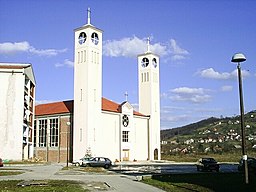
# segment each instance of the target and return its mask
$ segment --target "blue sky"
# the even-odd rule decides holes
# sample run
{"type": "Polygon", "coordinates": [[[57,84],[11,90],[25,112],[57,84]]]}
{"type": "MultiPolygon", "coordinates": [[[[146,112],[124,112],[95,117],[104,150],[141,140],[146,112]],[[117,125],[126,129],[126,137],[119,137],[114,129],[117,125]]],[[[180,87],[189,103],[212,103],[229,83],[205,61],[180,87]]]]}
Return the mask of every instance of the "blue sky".
{"type": "Polygon", "coordinates": [[[32,63],[36,79],[37,86],[36,97],[37,103],[73,99],[73,90],[74,30],[87,22],[87,8],[91,7],[91,23],[104,31],[103,36],[103,96],[121,104],[125,99],[125,91],[129,94],[128,101],[136,107],[138,104],[137,55],[146,51],[146,37],[151,37],[151,50],[160,55],[161,121],[161,129],[171,128],[184,125],[210,117],[231,116],[239,114],[239,100],[236,64],[231,63],[231,57],[238,52],[243,52],[248,60],[242,64],[244,104],[246,113],[256,109],[256,21],[256,1],[250,0],[142,0],[72,0],[36,0],[0,0],[0,62],[32,63]]]}

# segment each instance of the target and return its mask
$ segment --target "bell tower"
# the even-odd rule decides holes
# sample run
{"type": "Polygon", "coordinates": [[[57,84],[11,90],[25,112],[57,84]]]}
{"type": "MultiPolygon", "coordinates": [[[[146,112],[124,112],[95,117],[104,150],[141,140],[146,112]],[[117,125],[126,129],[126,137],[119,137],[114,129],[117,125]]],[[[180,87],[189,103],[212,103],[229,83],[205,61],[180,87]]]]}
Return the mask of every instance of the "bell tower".
{"type": "Polygon", "coordinates": [[[159,68],[159,56],[155,54],[150,51],[150,40],[148,37],[147,44],[147,51],[143,54],[138,55],[138,72],[139,94],[139,112],[150,116],[149,125],[148,137],[149,139],[148,143],[149,153],[149,160],[160,160],[160,103],[159,68]]]}
{"type": "Polygon", "coordinates": [[[83,157],[86,153],[90,152],[93,155],[97,149],[96,142],[96,133],[99,126],[101,111],[102,85],[102,31],[91,24],[91,13],[90,8],[88,8],[87,22],[88,23],[74,30],[75,35],[74,52],[74,116],[73,131],[74,129],[73,138],[73,158],[76,159],[83,157]]]}

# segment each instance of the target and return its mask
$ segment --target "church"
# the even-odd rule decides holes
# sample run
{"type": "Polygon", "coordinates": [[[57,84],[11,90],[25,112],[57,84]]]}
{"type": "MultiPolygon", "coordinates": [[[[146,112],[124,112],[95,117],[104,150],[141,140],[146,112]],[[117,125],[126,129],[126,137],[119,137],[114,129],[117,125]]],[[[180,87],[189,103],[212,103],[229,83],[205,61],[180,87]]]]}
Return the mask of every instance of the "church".
{"type": "Polygon", "coordinates": [[[139,111],[135,111],[133,107],[127,100],[119,104],[109,99],[102,97],[102,37],[103,31],[91,24],[91,18],[90,11],[88,8],[87,22],[88,23],[74,30],[74,100],[56,102],[37,105],[35,109],[34,136],[34,156],[39,159],[52,162],[65,162],[80,158],[86,155],[107,157],[113,161],[131,161],[154,160],[160,160],[160,105],[159,56],[150,51],[149,39],[147,45],[147,51],[137,56],[138,74],[138,91],[139,111]]]}

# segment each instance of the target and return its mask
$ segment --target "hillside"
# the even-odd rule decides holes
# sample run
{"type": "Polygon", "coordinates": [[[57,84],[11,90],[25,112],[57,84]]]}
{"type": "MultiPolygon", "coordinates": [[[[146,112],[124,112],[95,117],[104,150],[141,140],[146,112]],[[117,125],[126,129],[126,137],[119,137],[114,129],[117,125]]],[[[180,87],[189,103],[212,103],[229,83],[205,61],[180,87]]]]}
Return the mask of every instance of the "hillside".
{"type": "MultiPolygon", "coordinates": [[[[194,123],[184,126],[176,128],[161,131],[162,153],[166,154],[181,153],[198,153],[207,152],[220,153],[241,148],[241,133],[240,116],[234,116],[236,117],[217,118],[213,117],[194,123]]],[[[244,115],[245,123],[246,147],[251,150],[256,150],[256,111],[252,111],[244,115]]]]}

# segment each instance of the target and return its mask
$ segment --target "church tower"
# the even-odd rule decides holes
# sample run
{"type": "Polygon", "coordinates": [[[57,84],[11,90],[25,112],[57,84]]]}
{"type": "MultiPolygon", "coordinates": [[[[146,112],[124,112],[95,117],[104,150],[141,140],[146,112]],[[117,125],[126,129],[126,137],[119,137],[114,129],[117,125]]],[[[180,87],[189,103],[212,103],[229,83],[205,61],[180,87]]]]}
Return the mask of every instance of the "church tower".
{"type": "Polygon", "coordinates": [[[99,126],[101,111],[102,83],[102,31],[91,24],[90,17],[90,9],[88,9],[88,15],[87,24],[81,27],[74,30],[75,34],[74,53],[74,118],[73,128],[74,132],[73,135],[73,158],[76,159],[83,157],[86,154],[90,153],[94,155],[97,148],[96,143],[96,131],[99,126]]]}
{"type": "Polygon", "coordinates": [[[139,112],[150,116],[149,124],[148,137],[149,141],[148,142],[149,160],[160,160],[160,103],[159,68],[159,56],[155,54],[150,51],[150,41],[148,37],[147,44],[147,51],[143,54],[138,55],[138,72],[139,94],[139,112]]]}

